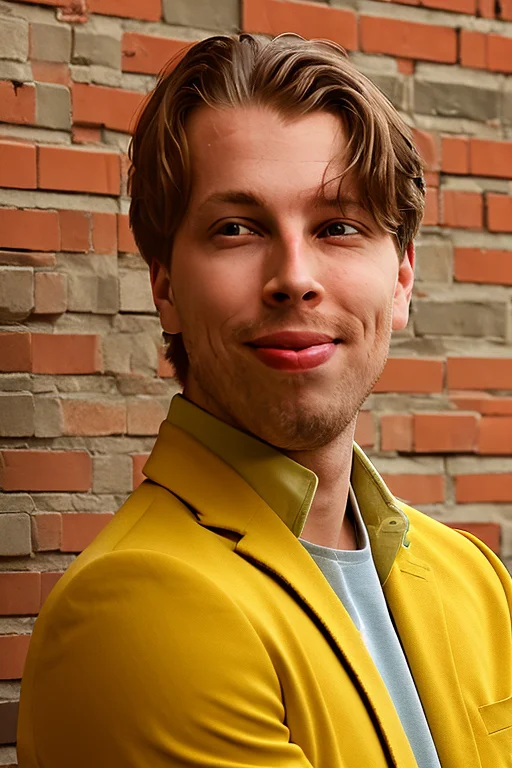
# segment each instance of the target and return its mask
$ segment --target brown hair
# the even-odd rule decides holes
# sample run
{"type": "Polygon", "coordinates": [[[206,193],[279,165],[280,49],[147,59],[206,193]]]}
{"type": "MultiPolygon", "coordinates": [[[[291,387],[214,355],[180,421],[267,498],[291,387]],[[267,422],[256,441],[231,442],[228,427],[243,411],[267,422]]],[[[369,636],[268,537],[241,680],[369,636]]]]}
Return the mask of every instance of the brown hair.
{"type": "MultiPolygon", "coordinates": [[[[138,248],[149,266],[154,259],[168,267],[171,258],[173,239],[187,208],[191,186],[189,153],[185,128],[187,117],[194,108],[201,105],[223,108],[259,104],[272,107],[282,114],[293,117],[324,110],[339,116],[348,135],[347,170],[351,171],[359,188],[361,204],[369,210],[380,227],[395,237],[400,258],[417,233],[423,213],[425,188],[420,157],[412,142],[410,131],[396,110],[374,84],[357,71],[342,48],[328,41],[308,41],[296,35],[282,35],[270,40],[243,34],[237,37],[214,36],[191,46],[177,64],[172,60],[164,71],[139,116],[130,148],[131,165],[129,183],[131,197],[130,222],[138,248]]],[[[174,365],[177,378],[184,384],[188,363],[181,336],[164,334],[168,347],[166,356],[174,365]]]]}

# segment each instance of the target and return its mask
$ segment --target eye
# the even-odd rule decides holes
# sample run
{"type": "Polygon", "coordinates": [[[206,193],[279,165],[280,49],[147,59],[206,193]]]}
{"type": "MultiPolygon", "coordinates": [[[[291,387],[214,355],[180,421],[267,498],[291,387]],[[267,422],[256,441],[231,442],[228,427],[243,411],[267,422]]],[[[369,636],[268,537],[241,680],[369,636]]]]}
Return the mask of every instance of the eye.
{"type": "Polygon", "coordinates": [[[249,228],[249,227],[236,222],[226,222],[217,230],[216,234],[225,236],[230,237],[237,237],[247,235],[253,235],[258,234],[253,230],[249,228]]]}
{"type": "Polygon", "coordinates": [[[345,223],[341,222],[333,222],[325,227],[319,234],[320,237],[337,237],[350,235],[359,234],[359,231],[354,227],[345,223]]]}

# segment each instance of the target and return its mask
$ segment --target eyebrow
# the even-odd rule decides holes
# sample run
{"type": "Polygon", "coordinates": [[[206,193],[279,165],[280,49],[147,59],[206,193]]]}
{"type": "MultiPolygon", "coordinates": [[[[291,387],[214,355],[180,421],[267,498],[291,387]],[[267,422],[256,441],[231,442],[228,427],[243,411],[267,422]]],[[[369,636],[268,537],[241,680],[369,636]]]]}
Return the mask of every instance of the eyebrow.
{"type": "MultiPolygon", "coordinates": [[[[201,209],[210,204],[221,203],[258,207],[264,208],[266,204],[264,200],[255,193],[241,190],[228,190],[223,192],[217,192],[210,195],[199,207],[201,209]]],[[[345,207],[356,207],[362,209],[363,207],[356,199],[349,197],[327,197],[318,193],[305,200],[306,204],[310,205],[315,208],[320,208],[325,207],[340,210],[345,207]]]]}

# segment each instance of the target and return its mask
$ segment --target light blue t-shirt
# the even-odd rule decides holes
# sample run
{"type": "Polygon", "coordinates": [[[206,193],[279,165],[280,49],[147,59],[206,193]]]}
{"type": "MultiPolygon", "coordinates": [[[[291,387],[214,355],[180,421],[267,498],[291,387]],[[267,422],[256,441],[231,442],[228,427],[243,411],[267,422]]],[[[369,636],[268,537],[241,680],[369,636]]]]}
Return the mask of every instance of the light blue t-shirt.
{"type": "Polygon", "coordinates": [[[302,544],[312,557],[339,598],[355,624],[388,690],[414,754],[419,768],[441,768],[436,750],[417,690],[391,618],[372,556],[368,535],[360,513],[354,493],[350,488],[350,501],[359,549],[355,550],[338,550],[314,544],[300,538],[302,544]]]}

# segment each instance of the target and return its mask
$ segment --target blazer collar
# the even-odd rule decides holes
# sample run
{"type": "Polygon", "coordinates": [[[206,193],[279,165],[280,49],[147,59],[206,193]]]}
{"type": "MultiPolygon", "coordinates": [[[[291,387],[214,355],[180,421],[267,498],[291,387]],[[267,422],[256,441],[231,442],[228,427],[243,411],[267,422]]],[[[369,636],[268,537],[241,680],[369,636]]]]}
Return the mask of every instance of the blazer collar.
{"type": "MultiPolygon", "coordinates": [[[[281,519],[296,537],[301,536],[318,484],[318,479],[315,473],[289,458],[270,445],[223,422],[180,395],[176,395],[172,401],[167,421],[186,432],[215,454],[236,471],[281,519]]],[[[402,546],[407,544],[405,536],[408,526],[408,519],[371,463],[358,446],[354,444],[351,478],[351,485],[369,535],[373,556],[381,583],[386,581],[396,556],[402,546]]]]}

